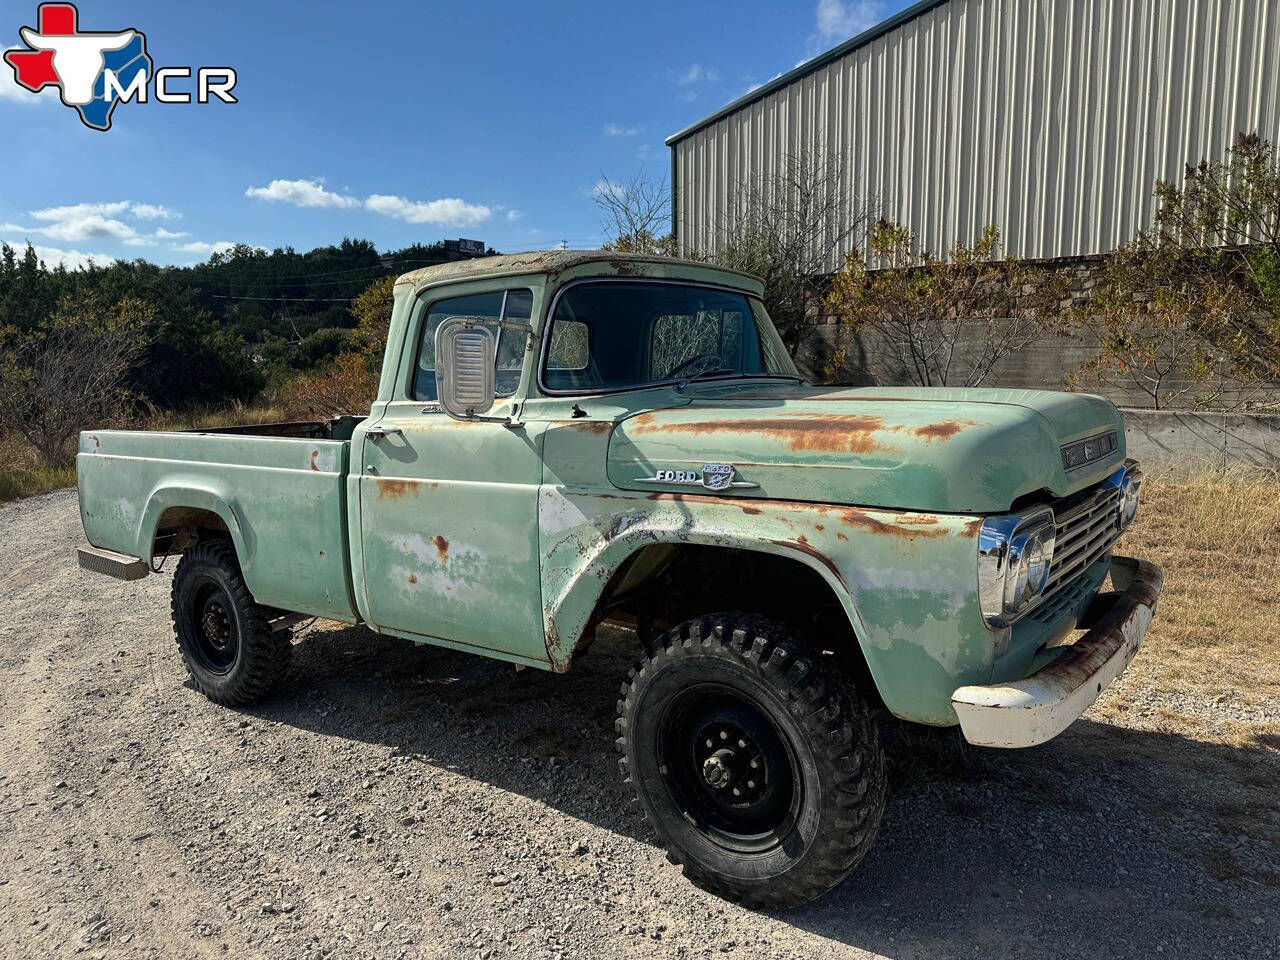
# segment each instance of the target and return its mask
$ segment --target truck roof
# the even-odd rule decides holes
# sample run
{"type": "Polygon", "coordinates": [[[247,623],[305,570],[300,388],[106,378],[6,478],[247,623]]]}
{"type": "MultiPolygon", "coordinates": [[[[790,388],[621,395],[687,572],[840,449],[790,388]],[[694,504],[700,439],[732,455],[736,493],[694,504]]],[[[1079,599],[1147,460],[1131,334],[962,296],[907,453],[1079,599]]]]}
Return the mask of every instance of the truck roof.
{"type": "Polygon", "coordinates": [[[721,274],[725,283],[758,293],[761,287],[757,277],[729,268],[683,259],[620,253],[598,250],[562,250],[558,249],[462,260],[425,267],[399,276],[396,283],[416,286],[441,281],[471,279],[494,276],[541,273],[558,274],[574,268],[588,268],[580,272],[591,273],[590,265],[599,263],[601,276],[673,276],[685,271],[705,277],[710,273],[721,274]]]}

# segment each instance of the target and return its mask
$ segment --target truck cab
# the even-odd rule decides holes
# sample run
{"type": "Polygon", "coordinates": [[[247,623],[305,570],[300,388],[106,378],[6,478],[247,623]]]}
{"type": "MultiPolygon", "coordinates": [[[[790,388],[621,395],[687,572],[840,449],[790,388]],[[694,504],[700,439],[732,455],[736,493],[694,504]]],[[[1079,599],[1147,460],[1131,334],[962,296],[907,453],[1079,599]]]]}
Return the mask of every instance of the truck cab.
{"type": "Polygon", "coordinates": [[[812,900],[850,873],[874,840],[885,792],[876,716],[960,729],[971,743],[993,747],[1035,746],[1063,731],[1132,660],[1153,613],[1162,577],[1153,566],[1114,555],[1115,543],[1136,514],[1142,471],[1126,457],[1123,422],[1103,398],[1023,389],[817,388],[801,379],[771,322],[756,278],[702,263],[594,252],[561,251],[463,261],[419,270],[399,278],[377,397],[367,418],[196,433],[85,432],[77,462],[87,568],[132,579],[176,553],[173,612],[178,643],[197,688],[229,705],[265,695],[288,656],[288,627],[305,615],[367,625],[374,631],[566,673],[607,621],[634,633],[637,667],[622,688],[617,726],[622,765],[659,837],[696,883],[745,902],[773,907],[812,900]]]}

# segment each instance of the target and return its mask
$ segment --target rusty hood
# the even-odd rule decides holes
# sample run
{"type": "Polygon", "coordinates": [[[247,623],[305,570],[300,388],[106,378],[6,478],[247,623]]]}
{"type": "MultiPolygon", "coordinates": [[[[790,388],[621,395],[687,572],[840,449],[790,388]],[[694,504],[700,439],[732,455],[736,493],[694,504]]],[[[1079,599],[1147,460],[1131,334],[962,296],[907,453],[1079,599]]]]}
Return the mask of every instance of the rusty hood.
{"type": "Polygon", "coordinates": [[[708,492],[701,482],[707,464],[732,464],[739,486],[720,492],[725,495],[953,513],[1005,512],[1017,498],[1044,490],[1061,497],[1103,479],[1125,460],[1123,422],[1113,404],[1100,397],[1042,391],[985,389],[867,388],[833,391],[793,388],[740,394],[704,394],[684,401],[683,405],[636,414],[620,422],[610,441],[608,471],[611,482],[619,488],[660,492],[708,492]],[[1065,471],[1061,451],[1063,444],[1116,431],[1116,450],[1087,466],[1065,471]]]}

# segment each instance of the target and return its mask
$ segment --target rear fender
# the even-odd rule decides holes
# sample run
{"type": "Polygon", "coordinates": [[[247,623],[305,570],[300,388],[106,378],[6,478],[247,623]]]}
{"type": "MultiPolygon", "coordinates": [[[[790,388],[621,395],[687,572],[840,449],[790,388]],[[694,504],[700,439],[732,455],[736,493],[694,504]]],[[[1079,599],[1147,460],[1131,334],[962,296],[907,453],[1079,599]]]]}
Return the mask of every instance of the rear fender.
{"type": "Polygon", "coordinates": [[[232,508],[222,496],[210,488],[194,485],[172,485],[161,487],[153,491],[143,512],[138,531],[136,555],[152,561],[155,537],[163,514],[171,508],[183,508],[205,510],[218,516],[229,532],[242,568],[250,566],[253,555],[252,546],[243,527],[232,508]]]}

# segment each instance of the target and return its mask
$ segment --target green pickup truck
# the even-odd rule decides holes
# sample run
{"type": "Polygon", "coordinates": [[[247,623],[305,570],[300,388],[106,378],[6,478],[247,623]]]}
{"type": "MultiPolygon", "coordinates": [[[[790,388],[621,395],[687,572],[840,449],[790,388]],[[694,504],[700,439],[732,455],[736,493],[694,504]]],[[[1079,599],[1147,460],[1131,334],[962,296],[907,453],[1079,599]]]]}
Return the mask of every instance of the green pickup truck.
{"type": "Polygon", "coordinates": [[[751,905],[777,907],[815,899],[851,872],[871,846],[884,808],[885,774],[876,716],[961,729],[968,742],[991,747],[1030,747],[1058,735],[1128,666],[1148,628],[1163,578],[1153,565],[1113,555],[1114,543],[1135,516],[1141,479],[1115,406],[1099,397],[1018,389],[815,388],[801,380],[768,316],[756,278],[708,265],[661,258],[563,251],[472,260],[419,270],[399,278],[377,398],[368,417],[196,432],[85,431],[77,460],[85,568],[131,580],[179,554],[171,591],[176,641],[195,686],[220,704],[241,705],[265,694],[286,665],[293,625],[308,617],[367,624],[373,631],[566,673],[607,621],[634,633],[636,664],[620,693],[616,726],[621,765],[657,835],[695,883],[751,905]]]}

